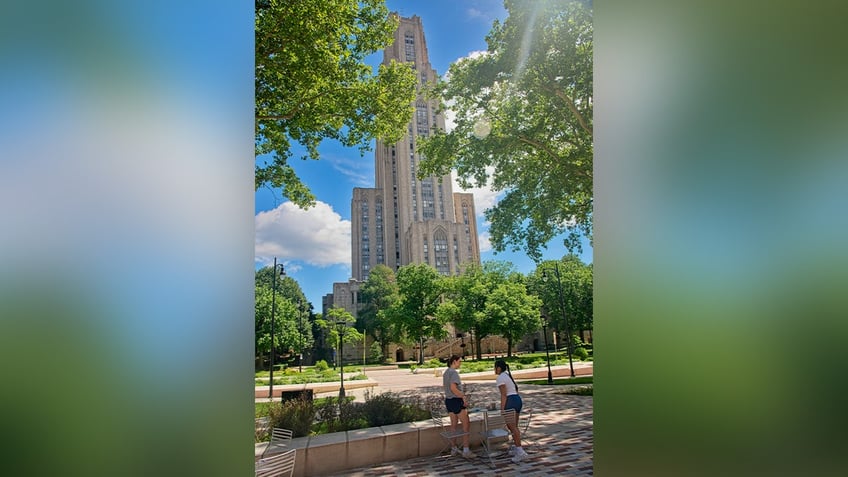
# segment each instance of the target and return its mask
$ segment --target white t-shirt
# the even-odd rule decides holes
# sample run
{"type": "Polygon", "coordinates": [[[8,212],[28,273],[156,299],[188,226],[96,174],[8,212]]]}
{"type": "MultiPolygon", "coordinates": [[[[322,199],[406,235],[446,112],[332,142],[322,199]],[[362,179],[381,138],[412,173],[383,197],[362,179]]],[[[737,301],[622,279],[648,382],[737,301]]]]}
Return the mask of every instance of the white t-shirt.
{"type": "Polygon", "coordinates": [[[506,396],[518,394],[515,385],[510,377],[507,372],[503,372],[496,377],[496,382],[497,388],[504,384],[506,387],[506,396]]]}

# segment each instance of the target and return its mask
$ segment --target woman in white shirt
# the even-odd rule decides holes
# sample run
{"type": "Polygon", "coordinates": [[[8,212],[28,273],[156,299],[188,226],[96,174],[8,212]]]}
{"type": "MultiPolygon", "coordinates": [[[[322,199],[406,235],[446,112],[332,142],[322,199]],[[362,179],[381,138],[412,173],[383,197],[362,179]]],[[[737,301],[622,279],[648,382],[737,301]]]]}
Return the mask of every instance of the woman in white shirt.
{"type": "Polygon", "coordinates": [[[518,393],[518,387],[513,378],[509,369],[509,365],[503,360],[495,360],[496,385],[500,392],[501,410],[515,409],[516,422],[506,424],[512,434],[515,447],[510,449],[510,454],[513,455],[512,462],[517,463],[525,459],[528,455],[523,449],[521,445],[520,433],[517,424],[518,417],[523,405],[521,398],[518,393]]]}

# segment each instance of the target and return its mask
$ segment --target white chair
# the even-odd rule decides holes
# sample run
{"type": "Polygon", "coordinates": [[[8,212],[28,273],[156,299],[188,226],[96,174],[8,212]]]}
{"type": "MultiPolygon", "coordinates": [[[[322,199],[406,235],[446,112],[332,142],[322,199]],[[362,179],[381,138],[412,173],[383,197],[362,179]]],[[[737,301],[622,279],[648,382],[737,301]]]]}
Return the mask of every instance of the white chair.
{"type": "Polygon", "coordinates": [[[494,457],[500,456],[501,452],[495,452],[494,445],[498,442],[508,442],[510,438],[511,433],[507,427],[507,423],[516,423],[514,409],[509,409],[504,411],[484,411],[483,430],[481,434],[484,451],[489,460],[490,466],[495,469],[494,457]]]}
{"type": "Polygon", "coordinates": [[[294,431],[282,428],[273,428],[271,434],[271,439],[268,445],[263,452],[260,458],[264,458],[272,453],[272,451],[277,451],[288,448],[293,436],[293,432],[294,431]]]}
{"type": "Polygon", "coordinates": [[[268,458],[260,459],[256,466],[255,477],[276,477],[285,476],[292,477],[295,466],[296,449],[291,449],[282,453],[276,454],[268,458]]]}
{"type": "Polygon", "coordinates": [[[440,454],[451,447],[451,444],[461,440],[462,437],[471,434],[462,430],[462,423],[457,423],[456,429],[452,431],[450,428],[450,418],[447,414],[447,411],[442,409],[438,404],[434,404],[431,408],[431,417],[434,423],[439,429],[439,433],[444,440],[445,444],[438,454],[440,454]]]}

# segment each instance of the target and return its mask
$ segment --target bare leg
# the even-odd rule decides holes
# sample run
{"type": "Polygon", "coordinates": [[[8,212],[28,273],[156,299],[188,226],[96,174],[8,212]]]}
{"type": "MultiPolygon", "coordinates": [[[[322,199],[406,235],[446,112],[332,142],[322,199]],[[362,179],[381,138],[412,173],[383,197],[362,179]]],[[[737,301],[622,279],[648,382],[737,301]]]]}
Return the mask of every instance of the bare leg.
{"type": "MultiPolygon", "coordinates": [[[[456,413],[449,412],[450,422],[450,427],[451,433],[455,433],[457,423],[458,421],[459,415],[455,414],[456,413]]],[[[453,437],[450,441],[452,446],[456,446],[455,440],[453,437]]],[[[463,429],[465,429],[465,425],[463,420],[463,429]]],[[[464,438],[464,442],[468,439],[466,438],[468,437],[464,438]]]]}
{"type": "Polygon", "coordinates": [[[462,422],[462,427],[465,434],[462,439],[463,441],[463,448],[469,448],[469,441],[470,423],[468,415],[467,409],[462,409],[460,415],[462,422]]]}
{"type": "Polygon", "coordinates": [[[513,438],[515,447],[521,447],[521,442],[520,433],[515,423],[508,423],[507,425],[508,429],[511,431],[513,438]]]}

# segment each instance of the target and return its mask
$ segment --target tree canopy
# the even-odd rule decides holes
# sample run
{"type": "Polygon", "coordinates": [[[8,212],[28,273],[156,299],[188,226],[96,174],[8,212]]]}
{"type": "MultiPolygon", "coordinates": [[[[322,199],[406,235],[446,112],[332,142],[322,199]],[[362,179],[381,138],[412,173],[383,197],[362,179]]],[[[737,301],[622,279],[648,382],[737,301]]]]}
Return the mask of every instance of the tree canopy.
{"type": "Polygon", "coordinates": [[[512,345],[524,335],[537,330],[541,327],[540,308],[541,301],[535,296],[528,293],[524,284],[518,281],[510,281],[500,284],[494,289],[487,301],[485,312],[493,319],[495,332],[504,337],[508,341],[507,355],[512,356],[512,345]]]}
{"type": "Polygon", "coordinates": [[[559,330],[565,330],[565,321],[567,317],[570,330],[575,333],[581,330],[593,330],[593,266],[585,264],[575,255],[568,255],[557,261],[547,261],[540,263],[529,279],[531,288],[542,301],[544,310],[552,326],[559,330]],[[560,303],[560,291],[562,295],[562,303],[560,303]]]}
{"type": "Polygon", "coordinates": [[[380,138],[392,143],[400,139],[412,117],[416,75],[409,66],[399,63],[381,64],[376,75],[364,61],[367,56],[391,44],[398,19],[389,16],[383,0],[255,0],[255,10],[255,187],[269,186],[281,189],[284,196],[301,207],[312,205],[315,197],[298,177],[289,163],[294,143],[302,145],[307,152],[302,158],[319,159],[318,145],[325,139],[338,140],[343,146],[358,146],[364,154],[373,138],[380,138]],[[266,159],[265,154],[272,154],[270,164],[266,159]]]}
{"type": "Polygon", "coordinates": [[[371,269],[368,278],[362,286],[359,293],[361,304],[358,314],[359,325],[362,329],[379,343],[381,354],[385,356],[388,352],[388,344],[399,339],[399,334],[389,319],[386,318],[385,313],[399,298],[396,278],[392,269],[380,263],[371,269]]]}
{"type": "Polygon", "coordinates": [[[580,250],[580,236],[592,237],[593,139],[592,113],[593,93],[593,51],[591,2],[560,0],[504,0],[510,16],[502,23],[496,21],[487,37],[488,51],[477,57],[463,59],[450,66],[446,81],[441,81],[433,92],[455,112],[456,125],[451,132],[438,132],[421,142],[419,150],[426,158],[421,161],[419,176],[442,175],[455,168],[461,186],[485,186],[491,179],[490,188],[505,193],[496,205],[485,211],[486,219],[491,222],[490,235],[492,246],[499,251],[524,249],[533,260],[541,259],[541,250],[555,236],[567,232],[565,244],[569,250],[580,250]]]}
{"type": "Polygon", "coordinates": [[[437,338],[442,338],[446,335],[444,318],[437,312],[441,299],[443,288],[440,275],[434,268],[426,264],[411,264],[402,267],[398,270],[397,279],[399,298],[384,314],[393,326],[401,332],[406,338],[419,343],[419,363],[423,363],[423,340],[430,337],[437,338]]]}
{"type": "Polygon", "coordinates": [[[290,277],[273,277],[273,267],[265,267],[255,272],[255,350],[257,362],[261,362],[271,349],[271,318],[273,309],[274,327],[274,349],[278,355],[293,351],[301,352],[306,350],[307,354],[314,344],[314,339],[312,331],[311,306],[302,291],[298,282],[290,277]],[[273,292],[276,285],[276,293],[273,292]]]}
{"type": "Polygon", "coordinates": [[[482,358],[481,340],[491,334],[500,334],[505,323],[498,321],[498,317],[493,316],[487,308],[496,289],[509,281],[515,281],[519,275],[510,262],[488,261],[481,265],[469,264],[460,276],[445,278],[446,301],[439,306],[439,314],[447,320],[452,321],[458,330],[471,331],[474,340],[477,360],[482,358]]]}

